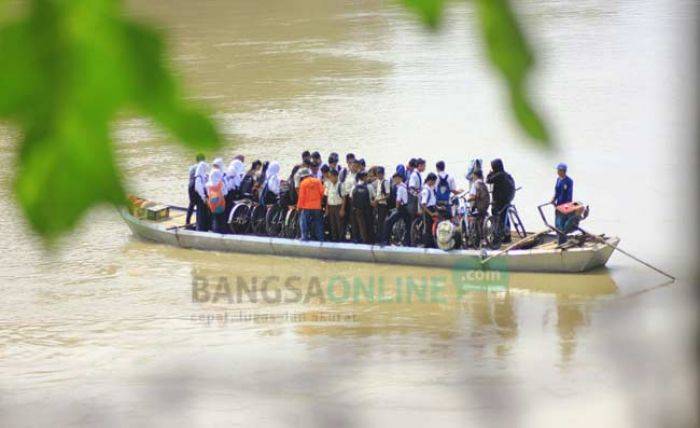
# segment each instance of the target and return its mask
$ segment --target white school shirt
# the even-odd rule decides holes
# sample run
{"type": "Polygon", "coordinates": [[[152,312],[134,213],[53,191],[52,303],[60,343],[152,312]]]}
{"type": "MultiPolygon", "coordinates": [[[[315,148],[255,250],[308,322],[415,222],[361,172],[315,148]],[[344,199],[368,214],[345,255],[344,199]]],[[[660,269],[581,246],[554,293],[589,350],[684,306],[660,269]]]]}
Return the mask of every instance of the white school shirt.
{"type": "Polygon", "coordinates": [[[354,187],[356,180],[356,173],[351,173],[353,172],[348,171],[346,175],[345,181],[343,182],[341,187],[342,195],[343,197],[351,195],[353,187],[354,187]]]}
{"type": "Polygon", "coordinates": [[[408,196],[407,187],[405,183],[401,183],[397,185],[396,190],[396,200],[401,203],[399,204],[402,206],[406,205],[408,202],[408,196]]]}
{"type": "Polygon", "coordinates": [[[420,173],[416,168],[411,174],[409,178],[408,187],[417,192],[418,192],[422,185],[422,178],[420,173]]]}
{"type": "Polygon", "coordinates": [[[343,198],[341,194],[342,187],[341,182],[333,183],[329,180],[325,180],[324,184],[325,190],[325,194],[327,198],[327,204],[331,206],[337,206],[342,204],[343,198]]]}
{"type": "Polygon", "coordinates": [[[377,179],[371,184],[374,189],[375,197],[375,201],[380,202],[384,201],[385,202],[388,198],[390,194],[391,189],[389,180],[385,178],[385,179],[381,180],[377,179]],[[382,190],[381,185],[383,185],[385,193],[386,194],[382,195],[382,190]]]}
{"type": "Polygon", "coordinates": [[[421,204],[423,204],[427,207],[431,207],[436,205],[436,197],[435,193],[433,189],[427,185],[425,185],[422,190],[421,195],[421,204]]]}

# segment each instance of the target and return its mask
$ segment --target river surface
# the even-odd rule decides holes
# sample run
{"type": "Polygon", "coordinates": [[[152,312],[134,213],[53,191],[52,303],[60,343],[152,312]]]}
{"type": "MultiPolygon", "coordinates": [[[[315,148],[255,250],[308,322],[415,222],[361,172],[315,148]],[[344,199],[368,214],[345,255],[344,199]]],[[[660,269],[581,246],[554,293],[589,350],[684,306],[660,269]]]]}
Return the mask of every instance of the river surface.
{"type": "MultiPolygon", "coordinates": [[[[539,57],[530,84],[556,139],[558,150],[545,153],[526,140],[512,121],[503,85],[486,64],[470,3],[452,3],[441,32],[431,33],[403,9],[390,2],[309,0],[281,1],[168,0],[159,2],[131,2],[128,13],[167,30],[175,68],[182,74],[191,98],[210,106],[228,141],[217,155],[279,160],[287,172],[303,149],[357,153],[372,164],[394,165],[416,155],[427,159],[430,168],[442,158],[461,185],[468,159],[501,157],[521,187],[515,201],[529,230],[542,229],[534,206],[551,197],[557,161],[568,161],[577,199],[592,204],[588,230],[620,236],[624,248],[680,277],[675,284],[621,255],[613,255],[607,268],[584,275],[504,274],[496,277],[467,278],[469,288],[455,289],[458,277],[451,271],[200,252],[158,245],[135,239],[113,208],[95,209],[57,252],[47,253],[22,221],[10,193],[16,134],[0,128],[0,237],[0,425],[206,425],[230,423],[281,426],[439,425],[444,426],[596,426],[693,425],[697,422],[694,347],[697,271],[695,195],[697,191],[692,85],[694,81],[694,1],[520,1],[516,3],[539,57]],[[240,286],[267,283],[268,293],[247,294],[240,286]],[[329,292],[328,283],[348,284],[347,290],[329,292]],[[410,281],[430,286],[406,292],[410,281]]],[[[127,119],[115,129],[117,153],[131,191],[154,200],[185,205],[187,169],[195,156],[143,119],[127,119]]]]}

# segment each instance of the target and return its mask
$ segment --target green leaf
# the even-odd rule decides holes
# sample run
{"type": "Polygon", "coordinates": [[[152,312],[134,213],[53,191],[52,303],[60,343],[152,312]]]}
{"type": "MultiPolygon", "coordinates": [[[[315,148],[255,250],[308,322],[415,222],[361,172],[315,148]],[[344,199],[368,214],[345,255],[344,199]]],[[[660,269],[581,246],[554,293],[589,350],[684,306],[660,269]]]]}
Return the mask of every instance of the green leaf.
{"type": "Polygon", "coordinates": [[[441,23],[444,6],[444,0],[402,0],[405,6],[418,14],[426,25],[432,29],[437,29],[441,23]]]}
{"type": "Polygon", "coordinates": [[[158,35],[144,26],[127,21],[117,0],[32,0],[26,17],[17,22],[5,24],[0,30],[0,116],[15,122],[22,131],[18,171],[15,180],[16,196],[31,226],[49,241],[72,229],[90,207],[100,203],[123,204],[124,192],[113,155],[109,127],[119,112],[125,109],[132,109],[150,117],[184,143],[195,148],[214,148],[221,140],[212,121],[203,113],[185,102],[176,80],[167,66],[163,46],[158,35]]]}
{"type": "Polygon", "coordinates": [[[488,57],[492,65],[496,67],[505,79],[509,89],[512,108],[519,123],[529,136],[547,147],[551,146],[550,136],[544,123],[535,110],[531,103],[526,87],[526,79],[533,66],[533,56],[512,10],[508,0],[476,0],[478,16],[485,41],[488,57]]]}

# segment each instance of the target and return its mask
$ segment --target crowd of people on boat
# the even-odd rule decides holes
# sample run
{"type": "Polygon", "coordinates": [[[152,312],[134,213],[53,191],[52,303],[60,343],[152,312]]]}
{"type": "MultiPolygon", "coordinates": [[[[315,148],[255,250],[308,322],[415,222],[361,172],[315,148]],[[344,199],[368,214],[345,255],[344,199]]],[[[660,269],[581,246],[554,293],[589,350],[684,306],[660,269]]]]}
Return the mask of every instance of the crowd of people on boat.
{"type": "MultiPolygon", "coordinates": [[[[185,223],[199,231],[212,231],[218,233],[249,233],[309,240],[373,244],[436,247],[437,222],[467,225],[466,216],[475,224],[476,242],[470,243],[477,248],[485,238],[482,226],[487,218],[492,222],[491,228],[497,231],[499,244],[511,242],[509,211],[517,189],[514,178],[507,172],[501,159],[490,161],[490,170],[486,175],[479,159],[472,160],[465,176],[468,184],[466,189],[458,188],[454,175],[447,171],[445,161],[435,162],[433,171],[427,173],[427,161],[421,158],[413,158],[388,170],[382,165],[367,165],[366,160],[348,152],[342,163],[338,153],[331,153],[324,160],[319,152],[304,151],[288,175],[282,176],[280,162],[255,160],[246,166],[244,155],[238,155],[226,166],[222,158],[213,159],[210,167],[201,153],[189,170],[189,204],[185,223]],[[196,215],[195,224],[191,223],[192,215],[196,215]]],[[[573,181],[566,175],[567,165],[559,164],[557,168],[559,174],[552,203],[558,205],[573,201],[573,181]]],[[[556,227],[566,228],[565,216],[556,215],[556,227]]]]}

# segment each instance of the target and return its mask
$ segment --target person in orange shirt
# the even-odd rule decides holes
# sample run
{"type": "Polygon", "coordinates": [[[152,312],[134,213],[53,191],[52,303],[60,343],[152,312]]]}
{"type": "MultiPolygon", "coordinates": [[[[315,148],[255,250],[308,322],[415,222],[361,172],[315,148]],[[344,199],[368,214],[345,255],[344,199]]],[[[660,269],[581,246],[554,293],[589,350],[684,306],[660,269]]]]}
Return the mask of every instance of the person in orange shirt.
{"type": "Polygon", "coordinates": [[[316,240],[323,242],[324,240],[323,221],[321,208],[322,200],[324,193],[324,187],[320,180],[311,174],[308,168],[303,168],[299,173],[301,179],[298,194],[297,208],[300,212],[301,241],[308,241],[310,238],[310,233],[313,229],[316,240]]]}

